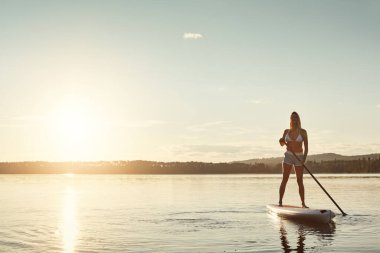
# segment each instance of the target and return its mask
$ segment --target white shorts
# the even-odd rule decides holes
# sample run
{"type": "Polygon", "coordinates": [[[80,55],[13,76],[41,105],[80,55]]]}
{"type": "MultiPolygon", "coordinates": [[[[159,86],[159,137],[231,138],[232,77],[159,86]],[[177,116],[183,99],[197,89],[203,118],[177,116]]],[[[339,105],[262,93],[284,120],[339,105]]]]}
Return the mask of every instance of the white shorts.
{"type": "Polygon", "coordinates": [[[304,157],[302,153],[294,153],[297,155],[298,159],[289,151],[286,151],[284,154],[283,164],[284,163],[290,165],[298,166],[302,166],[302,163],[299,161],[302,161],[304,157]]]}

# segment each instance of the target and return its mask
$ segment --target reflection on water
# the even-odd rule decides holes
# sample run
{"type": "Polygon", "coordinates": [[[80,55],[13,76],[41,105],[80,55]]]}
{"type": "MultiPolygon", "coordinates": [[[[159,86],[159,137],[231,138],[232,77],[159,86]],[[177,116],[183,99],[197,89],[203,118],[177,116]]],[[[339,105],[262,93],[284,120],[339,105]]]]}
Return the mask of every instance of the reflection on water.
{"type": "Polygon", "coordinates": [[[274,222],[278,226],[279,232],[279,236],[282,249],[284,253],[295,252],[301,253],[323,248],[332,244],[335,232],[335,223],[333,222],[325,224],[318,224],[299,222],[284,219],[279,217],[275,215],[270,214],[274,222]],[[291,240],[294,234],[296,235],[296,243],[291,243],[291,240]],[[296,247],[292,246],[296,244],[296,247]]]}
{"type": "Polygon", "coordinates": [[[65,189],[64,200],[62,225],[61,229],[62,233],[63,245],[64,253],[73,253],[75,249],[75,243],[78,232],[76,217],[76,209],[77,211],[76,202],[76,191],[72,187],[68,187],[65,189]]]}
{"type": "MultiPolygon", "coordinates": [[[[380,202],[380,179],[327,179],[323,182],[339,202],[351,214],[347,216],[337,215],[333,224],[321,226],[302,224],[280,219],[276,216],[269,219],[264,204],[278,197],[277,189],[281,175],[272,177],[224,175],[162,175],[158,176],[136,175],[0,175],[0,252],[36,253],[43,252],[55,253],[146,252],[186,253],[201,252],[343,252],[351,253],[366,252],[379,252],[380,217],[378,208],[375,204],[380,202]]],[[[329,207],[325,194],[311,180],[308,190],[312,205],[329,207]]],[[[295,203],[299,200],[297,183],[289,184],[288,203],[295,203]]]]}
{"type": "MultiPolygon", "coordinates": [[[[280,230],[280,236],[282,248],[284,252],[291,252],[292,250],[289,244],[289,242],[287,238],[287,232],[284,225],[282,224],[281,223],[280,230]]],[[[302,230],[300,231],[298,231],[298,238],[296,251],[299,252],[304,252],[304,246],[305,246],[304,242],[305,238],[304,231],[302,230]]]]}

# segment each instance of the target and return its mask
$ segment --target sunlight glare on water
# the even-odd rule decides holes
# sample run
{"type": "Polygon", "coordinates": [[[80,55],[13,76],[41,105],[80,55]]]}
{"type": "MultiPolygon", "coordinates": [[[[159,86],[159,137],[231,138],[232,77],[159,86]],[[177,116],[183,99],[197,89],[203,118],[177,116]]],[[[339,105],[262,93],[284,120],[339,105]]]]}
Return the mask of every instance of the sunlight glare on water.
{"type": "Polygon", "coordinates": [[[78,228],[76,214],[77,210],[76,201],[76,190],[72,187],[66,187],[64,195],[64,203],[62,217],[63,215],[62,224],[62,228],[61,228],[64,247],[64,253],[71,253],[75,252],[75,248],[76,238],[78,234],[78,228]]]}

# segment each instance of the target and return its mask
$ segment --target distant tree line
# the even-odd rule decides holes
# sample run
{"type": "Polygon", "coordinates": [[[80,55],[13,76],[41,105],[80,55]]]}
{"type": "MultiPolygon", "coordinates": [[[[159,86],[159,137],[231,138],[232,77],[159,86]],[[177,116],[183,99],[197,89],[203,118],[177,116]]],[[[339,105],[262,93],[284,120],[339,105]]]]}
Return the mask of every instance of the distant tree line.
{"type": "Polygon", "coordinates": [[[257,164],[251,165],[240,163],[214,163],[192,162],[170,162],[166,163],[162,162],[146,161],[113,161],[111,162],[28,162],[18,162],[0,163],[0,173],[5,174],[61,174],[66,173],[89,174],[219,174],[242,173],[275,173],[274,170],[266,171],[269,169],[263,164],[257,164]]]}
{"type": "Polygon", "coordinates": [[[324,161],[318,162],[310,161],[306,163],[308,168],[316,173],[380,173],[380,157],[375,159],[371,158],[365,158],[354,160],[346,160],[340,161],[342,160],[324,161]]]}
{"type": "MultiPolygon", "coordinates": [[[[4,162],[0,163],[0,174],[61,174],[65,173],[88,174],[235,174],[239,173],[252,174],[268,174],[281,173],[281,163],[274,165],[269,165],[262,163],[249,164],[241,163],[214,163],[192,162],[168,162],[142,161],[110,161],[88,162],[4,162]]],[[[375,158],[366,158],[354,160],[345,160],[323,161],[318,162],[312,161],[308,161],[305,165],[314,173],[380,173],[380,157],[375,158]]]]}

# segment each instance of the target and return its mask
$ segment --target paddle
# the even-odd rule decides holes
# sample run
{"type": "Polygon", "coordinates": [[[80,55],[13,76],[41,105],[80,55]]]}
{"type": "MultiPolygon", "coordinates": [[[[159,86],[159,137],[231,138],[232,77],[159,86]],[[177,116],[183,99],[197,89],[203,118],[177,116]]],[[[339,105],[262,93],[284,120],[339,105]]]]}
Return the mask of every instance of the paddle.
{"type": "MultiPolygon", "coordinates": [[[[306,166],[304,163],[303,166],[316,182],[322,189],[331,200],[341,212],[343,216],[345,216],[347,215],[339,206],[326,190],[315,177],[306,166]]],[[[295,157],[298,161],[302,163],[302,162],[299,158],[293,151],[289,149],[291,152],[295,157]]],[[[288,148],[288,144],[286,143],[285,144],[288,148]]]]}

